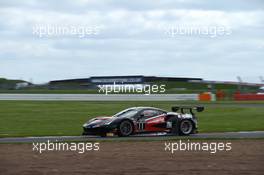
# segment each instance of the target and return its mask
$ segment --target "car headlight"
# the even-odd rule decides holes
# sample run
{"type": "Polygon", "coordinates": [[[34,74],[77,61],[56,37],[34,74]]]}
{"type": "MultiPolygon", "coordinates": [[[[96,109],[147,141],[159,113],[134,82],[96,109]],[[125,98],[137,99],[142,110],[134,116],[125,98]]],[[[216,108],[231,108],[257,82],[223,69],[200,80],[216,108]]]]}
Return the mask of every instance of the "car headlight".
{"type": "Polygon", "coordinates": [[[105,121],[104,125],[108,125],[113,121],[111,120],[106,122],[105,121]]]}
{"type": "Polygon", "coordinates": [[[88,124],[88,123],[86,123],[82,125],[84,126],[82,127],[86,127],[88,124]]]}

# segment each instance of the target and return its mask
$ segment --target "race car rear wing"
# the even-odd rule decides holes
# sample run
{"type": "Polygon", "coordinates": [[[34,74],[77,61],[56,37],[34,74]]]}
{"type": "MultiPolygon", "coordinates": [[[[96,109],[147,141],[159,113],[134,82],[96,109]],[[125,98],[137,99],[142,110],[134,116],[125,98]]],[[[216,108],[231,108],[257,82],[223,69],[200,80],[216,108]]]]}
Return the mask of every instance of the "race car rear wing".
{"type": "Polygon", "coordinates": [[[180,113],[185,113],[185,110],[190,110],[188,111],[192,114],[194,114],[193,110],[198,111],[196,112],[200,112],[204,111],[204,107],[202,106],[174,106],[171,108],[173,112],[177,112],[179,110],[182,112],[180,113]]]}

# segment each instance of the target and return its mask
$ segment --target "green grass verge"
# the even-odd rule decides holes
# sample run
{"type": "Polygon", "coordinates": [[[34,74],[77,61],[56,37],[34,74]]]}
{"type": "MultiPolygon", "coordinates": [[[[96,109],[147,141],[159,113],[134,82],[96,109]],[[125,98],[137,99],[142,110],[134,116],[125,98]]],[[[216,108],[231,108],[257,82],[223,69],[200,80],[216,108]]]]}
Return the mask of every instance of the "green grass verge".
{"type": "MultiPolygon", "coordinates": [[[[105,115],[111,115],[123,109],[134,106],[153,106],[169,110],[172,105],[179,104],[179,102],[65,102],[61,101],[59,102],[51,101],[53,102],[29,101],[0,101],[0,137],[31,136],[60,135],[80,135],[82,131],[82,124],[89,119],[96,116],[105,115]]],[[[235,104],[235,102],[224,103],[218,102],[213,104],[209,103],[205,103],[206,109],[204,112],[198,114],[199,122],[199,132],[213,132],[236,131],[245,131],[264,130],[264,108],[259,106],[250,105],[247,107],[239,106],[230,106],[227,104],[235,104]]],[[[240,103],[244,105],[249,103],[240,103]]],[[[186,102],[182,102],[182,104],[186,104],[186,102]]]]}

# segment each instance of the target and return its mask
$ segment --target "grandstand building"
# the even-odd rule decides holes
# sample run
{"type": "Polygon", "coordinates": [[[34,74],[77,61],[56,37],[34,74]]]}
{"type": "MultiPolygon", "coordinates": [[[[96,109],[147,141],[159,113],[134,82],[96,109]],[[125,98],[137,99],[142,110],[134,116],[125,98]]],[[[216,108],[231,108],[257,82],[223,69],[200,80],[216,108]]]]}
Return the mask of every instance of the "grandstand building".
{"type": "Polygon", "coordinates": [[[107,84],[147,84],[155,82],[160,82],[164,81],[169,82],[181,82],[196,81],[200,81],[204,80],[200,78],[196,78],[176,77],[164,77],[148,76],[138,75],[132,76],[134,75],[130,76],[94,76],[89,78],[73,79],[58,80],[50,81],[49,83],[49,87],[54,89],[61,88],[65,87],[65,88],[69,87],[73,87],[75,88],[79,86],[79,88],[94,88],[98,86],[98,85],[107,84]]]}

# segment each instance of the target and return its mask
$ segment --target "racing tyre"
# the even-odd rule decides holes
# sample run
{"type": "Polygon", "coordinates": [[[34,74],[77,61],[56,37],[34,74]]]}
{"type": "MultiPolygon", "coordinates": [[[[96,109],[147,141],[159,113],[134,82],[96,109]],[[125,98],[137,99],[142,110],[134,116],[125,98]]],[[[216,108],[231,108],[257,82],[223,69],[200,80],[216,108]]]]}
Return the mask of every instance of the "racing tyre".
{"type": "Polygon", "coordinates": [[[194,128],[192,121],[184,119],[184,120],[181,121],[179,127],[180,135],[188,135],[192,133],[194,128]]]}
{"type": "Polygon", "coordinates": [[[118,127],[118,136],[123,137],[125,137],[131,135],[133,132],[133,125],[130,121],[126,120],[125,120],[123,121],[122,121],[118,127]]]}

